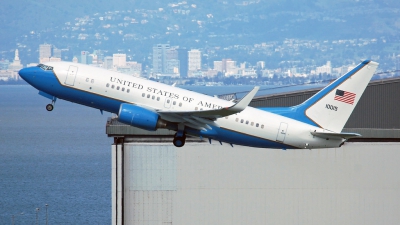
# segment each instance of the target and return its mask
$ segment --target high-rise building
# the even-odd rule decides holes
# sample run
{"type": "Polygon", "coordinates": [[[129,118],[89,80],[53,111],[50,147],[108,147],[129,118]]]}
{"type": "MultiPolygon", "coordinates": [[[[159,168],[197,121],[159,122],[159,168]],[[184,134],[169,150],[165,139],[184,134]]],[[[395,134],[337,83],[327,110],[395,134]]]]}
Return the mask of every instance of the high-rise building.
{"type": "Polygon", "coordinates": [[[130,74],[136,77],[141,77],[142,73],[142,64],[140,63],[130,61],[130,62],[125,63],[128,65],[126,66],[130,68],[130,74]]]}
{"type": "Polygon", "coordinates": [[[159,44],[153,47],[153,72],[155,73],[173,75],[179,75],[181,70],[180,69],[180,64],[178,47],[172,47],[168,44],[159,44]]]}
{"type": "MultiPolygon", "coordinates": [[[[222,59],[222,61],[214,61],[214,70],[221,72],[227,76],[231,75],[236,74],[238,73],[238,69],[236,66],[236,61],[232,61],[231,59],[222,59]]],[[[243,70],[245,68],[245,64],[241,65],[243,70]]]]}
{"type": "Polygon", "coordinates": [[[92,57],[90,55],[88,51],[81,51],[80,62],[80,63],[85,64],[92,64],[92,57]]]}
{"type": "Polygon", "coordinates": [[[62,58],[62,50],[61,49],[53,48],[53,52],[52,57],[57,58],[62,58]]]}
{"type": "Polygon", "coordinates": [[[102,50],[96,50],[95,49],[94,54],[97,55],[97,63],[99,64],[103,63],[105,55],[104,57],[104,51],[102,50]]]}
{"type": "Polygon", "coordinates": [[[234,75],[238,73],[238,68],[236,66],[236,61],[228,60],[226,61],[225,62],[226,69],[225,74],[226,76],[230,75],[234,75]]]}
{"type": "Polygon", "coordinates": [[[193,49],[188,52],[188,71],[196,71],[201,69],[201,51],[200,51],[197,49],[193,49]]]}
{"type": "Polygon", "coordinates": [[[170,49],[166,51],[166,59],[164,69],[164,73],[167,74],[179,75],[180,71],[180,62],[178,58],[179,55],[176,47],[171,47],[170,49]]]}
{"type": "Polygon", "coordinates": [[[50,58],[52,55],[52,45],[48,44],[43,44],[39,45],[39,59],[46,58],[50,58]]]}
{"type": "Polygon", "coordinates": [[[222,67],[223,69],[222,62],[223,61],[214,61],[214,70],[218,71],[219,72],[223,72],[223,70],[222,67]]]}
{"type": "Polygon", "coordinates": [[[48,44],[42,44],[40,45],[39,46],[39,62],[41,63],[50,61],[50,59],[52,56],[52,45],[48,44]]]}
{"type": "Polygon", "coordinates": [[[89,54],[89,55],[92,59],[92,64],[98,64],[98,59],[96,54],[94,52],[93,54],[89,54]]]}
{"type": "Polygon", "coordinates": [[[225,74],[226,73],[228,69],[227,70],[227,65],[230,64],[231,64],[232,60],[230,59],[222,59],[222,70],[225,74]]]}
{"type": "Polygon", "coordinates": [[[119,67],[125,67],[126,65],[126,54],[113,54],[113,68],[116,69],[119,67]]]}
{"type": "Polygon", "coordinates": [[[104,57],[103,62],[103,68],[110,70],[113,69],[113,57],[109,56],[105,56],[107,57],[104,57]]]}
{"type": "Polygon", "coordinates": [[[180,67],[179,72],[181,77],[187,77],[188,75],[188,50],[185,48],[177,48],[178,54],[179,65],[180,67]]]}
{"type": "Polygon", "coordinates": [[[179,74],[180,63],[179,60],[175,59],[171,59],[166,62],[166,69],[165,73],[168,74],[179,74]]]}
{"type": "Polygon", "coordinates": [[[153,72],[156,73],[165,73],[166,67],[167,55],[167,51],[171,50],[170,49],[170,45],[168,44],[158,44],[155,46],[153,46],[153,72]]]}

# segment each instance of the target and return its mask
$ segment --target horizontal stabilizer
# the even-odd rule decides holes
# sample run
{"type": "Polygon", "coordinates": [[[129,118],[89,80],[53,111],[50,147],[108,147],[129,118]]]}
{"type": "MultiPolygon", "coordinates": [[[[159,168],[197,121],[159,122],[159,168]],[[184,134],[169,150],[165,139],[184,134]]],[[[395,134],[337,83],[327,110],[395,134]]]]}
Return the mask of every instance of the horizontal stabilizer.
{"type": "Polygon", "coordinates": [[[361,137],[361,135],[356,133],[336,133],[318,132],[311,132],[312,135],[322,138],[337,139],[347,139],[361,137]]]}

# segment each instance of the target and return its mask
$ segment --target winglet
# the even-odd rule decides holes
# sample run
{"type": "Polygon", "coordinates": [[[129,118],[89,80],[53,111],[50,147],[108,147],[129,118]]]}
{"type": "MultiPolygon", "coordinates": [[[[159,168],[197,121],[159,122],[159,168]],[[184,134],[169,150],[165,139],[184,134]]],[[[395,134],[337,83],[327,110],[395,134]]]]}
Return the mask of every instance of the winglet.
{"type": "Polygon", "coordinates": [[[252,91],[251,91],[239,101],[239,102],[232,106],[227,108],[226,109],[230,111],[236,112],[240,112],[244,110],[250,103],[259,89],[259,86],[255,86],[257,87],[254,87],[252,91]]]}

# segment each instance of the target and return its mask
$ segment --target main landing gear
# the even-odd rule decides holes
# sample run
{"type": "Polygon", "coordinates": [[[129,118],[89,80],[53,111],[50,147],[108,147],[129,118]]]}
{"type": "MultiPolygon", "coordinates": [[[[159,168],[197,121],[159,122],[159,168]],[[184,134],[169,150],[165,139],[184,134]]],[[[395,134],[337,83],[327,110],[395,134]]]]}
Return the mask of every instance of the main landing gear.
{"type": "Polygon", "coordinates": [[[52,111],[54,109],[54,105],[56,101],[57,98],[55,97],[53,97],[52,102],[51,104],[47,104],[46,106],[46,110],[48,111],[52,111]]]}
{"type": "Polygon", "coordinates": [[[181,147],[184,146],[186,138],[186,136],[184,133],[183,136],[177,136],[178,133],[176,133],[173,140],[173,144],[177,147],[181,147]]]}
{"type": "Polygon", "coordinates": [[[180,147],[184,146],[186,138],[186,135],[184,131],[184,125],[185,124],[181,123],[179,124],[178,125],[178,130],[174,136],[173,143],[176,147],[180,147]]]}

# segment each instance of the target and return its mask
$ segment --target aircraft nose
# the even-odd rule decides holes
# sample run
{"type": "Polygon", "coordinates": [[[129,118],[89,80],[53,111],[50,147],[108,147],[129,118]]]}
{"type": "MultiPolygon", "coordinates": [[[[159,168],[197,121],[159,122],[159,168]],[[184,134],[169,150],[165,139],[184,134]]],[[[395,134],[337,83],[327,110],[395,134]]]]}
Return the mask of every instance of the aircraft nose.
{"type": "Polygon", "coordinates": [[[21,69],[18,73],[22,79],[23,79],[27,82],[31,84],[32,83],[37,71],[35,67],[30,67],[22,69],[21,69]]]}
{"type": "Polygon", "coordinates": [[[19,76],[25,80],[26,80],[27,77],[29,73],[30,69],[31,68],[24,68],[22,69],[18,72],[19,76]]]}

